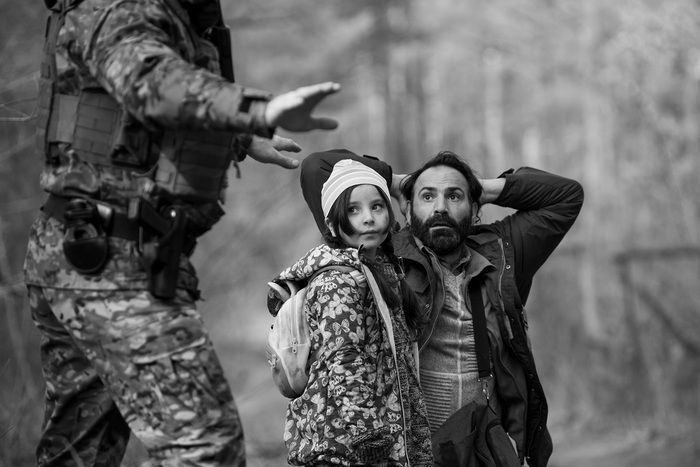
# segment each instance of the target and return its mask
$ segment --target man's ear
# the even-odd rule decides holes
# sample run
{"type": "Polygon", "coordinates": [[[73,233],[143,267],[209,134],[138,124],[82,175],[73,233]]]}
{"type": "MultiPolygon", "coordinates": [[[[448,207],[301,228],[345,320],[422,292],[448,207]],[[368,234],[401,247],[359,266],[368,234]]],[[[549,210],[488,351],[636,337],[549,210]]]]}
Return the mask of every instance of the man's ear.
{"type": "Polygon", "coordinates": [[[404,215],[406,222],[407,225],[410,225],[411,221],[411,201],[407,200],[406,200],[402,207],[402,212],[404,215]]]}
{"type": "Polygon", "coordinates": [[[480,207],[478,203],[476,202],[472,202],[472,211],[471,209],[472,215],[472,226],[481,222],[480,213],[480,207]]]}
{"type": "Polygon", "coordinates": [[[331,233],[332,236],[335,237],[337,236],[334,228],[333,228],[332,224],[328,218],[326,218],[325,221],[326,225],[331,233]]]}

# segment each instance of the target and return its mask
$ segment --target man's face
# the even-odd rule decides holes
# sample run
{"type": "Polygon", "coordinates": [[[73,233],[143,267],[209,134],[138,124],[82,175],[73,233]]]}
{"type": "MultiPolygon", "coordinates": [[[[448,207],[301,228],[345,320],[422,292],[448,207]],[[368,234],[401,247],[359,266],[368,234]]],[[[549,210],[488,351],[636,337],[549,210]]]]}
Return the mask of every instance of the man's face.
{"type": "Polygon", "coordinates": [[[409,212],[410,220],[410,231],[422,242],[439,256],[451,253],[461,247],[465,240],[471,227],[473,206],[469,198],[469,187],[465,177],[458,171],[448,166],[436,166],[426,170],[417,178],[414,188],[409,212]]]}

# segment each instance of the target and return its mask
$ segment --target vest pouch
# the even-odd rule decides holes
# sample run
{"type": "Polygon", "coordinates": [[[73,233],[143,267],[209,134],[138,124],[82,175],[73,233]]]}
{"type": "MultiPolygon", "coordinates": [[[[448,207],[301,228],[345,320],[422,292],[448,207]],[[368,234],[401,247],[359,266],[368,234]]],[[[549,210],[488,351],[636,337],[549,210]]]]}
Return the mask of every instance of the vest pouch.
{"type": "Polygon", "coordinates": [[[77,198],[72,200],[65,205],[63,216],[65,221],[66,230],[63,241],[63,249],[64,255],[69,264],[75,268],[79,273],[88,275],[95,274],[101,271],[107,262],[109,255],[109,245],[107,235],[101,227],[101,220],[98,214],[96,205],[88,200],[77,198]]]}
{"type": "Polygon", "coordinates": [[[213,201],[218,201],[222,199],[222,192],[226,184],[226,174],[234,153],[235,136],[228,132],[198,131],[184,131],[178,132],[168,131],[163,134],[161,145],[161,149],[154,178],[158,186],[170,194],[181,198],[198,202],[213,201]]]}
{"type": "Polygon", "coordinates": [[[96,227],[86,222],[85,224],[68,228],[64,237],[63,246],[63,251],[67,261],[81,274],[91,275],[100,272],[103,268],[108,260],[109,250],[108,240],[104,232],[100,232],[96,227]]]}

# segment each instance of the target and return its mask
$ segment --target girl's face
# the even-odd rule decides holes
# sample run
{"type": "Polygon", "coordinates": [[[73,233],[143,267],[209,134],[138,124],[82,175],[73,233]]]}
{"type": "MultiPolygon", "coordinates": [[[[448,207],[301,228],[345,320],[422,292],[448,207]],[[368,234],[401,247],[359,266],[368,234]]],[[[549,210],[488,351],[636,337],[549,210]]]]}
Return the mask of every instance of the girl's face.
{"type": "Polygon", "coordinates": [[[376,249],[384,242],[388,234],[390,218],[389,209],[378,188],[372,185],[360,185],[353,188],[349,200],[346,215],[354,231],[350,233],[346,232],[341,228],[339,234],[342,240],[349,246],[357,248],[364,244],[364,249],[368,255],[372,256],[376,253],[376,249]]]}

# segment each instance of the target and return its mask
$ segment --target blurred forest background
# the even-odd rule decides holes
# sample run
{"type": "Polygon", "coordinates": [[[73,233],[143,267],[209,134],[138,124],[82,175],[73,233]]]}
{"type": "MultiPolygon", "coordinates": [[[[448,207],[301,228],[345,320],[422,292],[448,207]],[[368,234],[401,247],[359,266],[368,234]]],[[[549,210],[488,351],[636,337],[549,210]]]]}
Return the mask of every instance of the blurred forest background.
{"type": "MultiPolygon", "coordinates": [[[[700,2],[692,0],[489,0],[295,0],[240,0],[223,5],[232,31],[237,81],[277,93],[322,80],[340,81],[343,91],[324,102],[317,113],[336,117],[342,124],[335,132],[297,135],[303,154],[339,146],[386,159],[399,172],[409,171],[442,148],[464,155],[484,177],[496,176],[509,167],[533,166],[582,181],[587,203],[571,232],[537,276],[529,303],[530,335],[551,409],[549,426],[556,443],[552,466],[607,466],[696,465],[700,450],[696,429],[700,428],[700,33],[700,2]]],[[[283,465],[284,449],[281,440],[285,402],[270,383],[263,348],[269,320],[265,307],[266,280],[321,240],[299,190],[298,172],[244,161],[241,179],[231,178],[225,218],[203,238],[194,257],[204,297],[201,308],[227,372],[244,421],[250,466],[283,465]]],[[[38,357],[39,338],[28,311],[21,274],[27,231],[44,197],[37,185],[41,159],[34,150],[34,111],[45,14],[42,2],[0,0],[0,349],[0,466],[30,466],[41,423],[43,384],[38,357]]],[[[134,465],[144,454],[134,441],[123,465],[134,465]]],[[[484,221],[507,214],[504,209],[486,208],[484,221]]]]}

